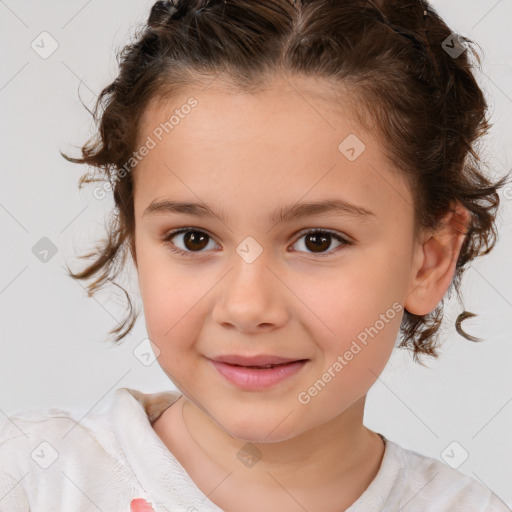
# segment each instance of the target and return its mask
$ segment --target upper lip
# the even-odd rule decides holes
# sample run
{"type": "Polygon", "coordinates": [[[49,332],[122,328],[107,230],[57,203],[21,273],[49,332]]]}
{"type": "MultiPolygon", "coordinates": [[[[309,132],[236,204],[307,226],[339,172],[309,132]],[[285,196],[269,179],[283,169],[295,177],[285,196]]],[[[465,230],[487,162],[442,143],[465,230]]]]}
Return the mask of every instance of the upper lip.
{"type": "Polygon", "coordinates": [[[251,356],[233,355],[224,355],[211,358],[214,361],[223,363],[232,364],[243,366],[262,366],[272,364],[279,364],[304,360],[304,359],[282,357],[273,355],[262,354],[260,355],[251,356]]]}

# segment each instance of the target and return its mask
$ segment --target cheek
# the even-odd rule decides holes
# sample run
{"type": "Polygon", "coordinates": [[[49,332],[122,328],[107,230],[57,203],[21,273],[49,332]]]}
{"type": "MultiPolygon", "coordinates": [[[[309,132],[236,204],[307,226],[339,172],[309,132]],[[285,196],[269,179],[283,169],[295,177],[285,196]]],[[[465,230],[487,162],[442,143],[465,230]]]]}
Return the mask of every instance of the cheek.
{"type": "Polygon", "coordinates": [[[311,412],[326,420],[341,410],[346,409],[367,394],[388,362],[394,347],[397,333],[399,329],[402,313],[400,304],[395,302],[395,308],[383,309],[383,317],[376,313],[379,309],[359,301],[345,301],[336,309],[337,315],[332,317],[331,324],[335,334],[329,333],[324,329],[319,337],[320,330],[316,330],[315,342],[321,350],[322,354],[309,379],[301,390],[302,394],[297,396],[299,403],[310,402],[311,412]]]}
{"type": "Polygon", "coordinates": [[[379,259],[374,256],[370,262],[361,257],[355,262],[348,262],[332,273],[330,279],[317,279],[295,289],[313,314],[308,313],[304,318],[308,330],[323,354],[321,363],[316,371],[317,377],[323,379],[322,372],[328,372],[325,378],[337,383],[332,386],[337,388],[346,396],[350,395],[354,401],[360,393],[368,389],[385,366],[393,350],[403,314],[402,297],[400,293],[401,279],[398,274],[400,265],[391,253],[387,258],[384,251],[379,259]],[[336,378],[329,377],[335,374],[336,378]]]}
{"type": "Polygon", "coordinates": [[[165,257],[165,252],[160,248],[145,248],[138,251],[138,277],[146,325],[150,339],[161,348],[161,339],[174,337],[179,319],[185,315],[185,310],[189,302],[186,298],[188,293],[185,276],[180,273],[175,265],[169,265],[169,259],[165,257]]]}
{"type": "Polygon", "coordinates": [[[358,333],[378,322],[378,326],[382,327],[380,320],[381,316],[385,315],[386,325],[398,316],[397,312],[403,299],[402,290],[404,281],[400,275],[399,265],[391,259],[373,257],[370,261],[366,262],[360,257],[357,262],[345,262],[337,269],[330,269],[328,273],[317,273],[294,282],[294,292],[306,306],[304,318],[310,318],[310,328],[324,339],[338,340],[356,337],[358,333]],[[378,264],[373,263],[377,260],[378,264]]]}
{"type": "Polygon", "coordinates": [[[171,262],[165,251],[161,249],[147,250],[140,253],[138,272],[146,326],[149,338],[158,348],[160,352],[158,360],[163,369],[179,373],[183,367],[191,371],[187,366],[186,354],[198,339],[205,316],[204,306],[205,302],[200,300],[216,281],[200,274],[192,266],[180,265],[171,262]]]}

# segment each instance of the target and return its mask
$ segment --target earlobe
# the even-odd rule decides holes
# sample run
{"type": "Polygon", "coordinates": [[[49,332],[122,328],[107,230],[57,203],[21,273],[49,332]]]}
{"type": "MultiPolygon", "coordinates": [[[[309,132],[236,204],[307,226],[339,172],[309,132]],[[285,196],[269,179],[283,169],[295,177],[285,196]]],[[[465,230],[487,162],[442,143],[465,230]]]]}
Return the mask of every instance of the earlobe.
{"type": "Polygon", "coordinates": [[[443,298],[451,283],[454,275],[457,261],[468,230],[471,216],[470,212],[459,203],[443,218],[438,229],[424,233],[423,239],[418,244],[413,262],[410,288],[404,303],[405,309],[414,315],[424,315],[433,311],[443,298]]]}

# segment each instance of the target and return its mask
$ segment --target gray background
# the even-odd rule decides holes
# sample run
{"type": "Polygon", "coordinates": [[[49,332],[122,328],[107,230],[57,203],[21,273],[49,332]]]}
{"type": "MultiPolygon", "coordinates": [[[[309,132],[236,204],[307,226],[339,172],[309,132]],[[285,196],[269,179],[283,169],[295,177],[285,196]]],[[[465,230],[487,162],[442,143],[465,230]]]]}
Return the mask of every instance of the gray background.
{"type": "MultiPolygon", "coordinates": [[[[83,285],[64,275],[65,262],[75,269],[82,268],[76,255],[86,253],[104,233],[104,221],[113,204],[110,197],[99,201],[91,194],[94,186],[78,191],[78,178],[88,169],[62,160],[57,150],[78,155],[77,147],[93,134],[91,118],[79,101],[78,92],[90,109],[97,94],[116,76],[115,50],[127,42],[134,28],[146,20],[152,2],[139,0],[73,0],[45,2],[0,1],[0,37],[2,41],[2,64],[0,71],[2,182],[0,189],[0,215],[2,243],[0,267],[0,418],[25,409],[59,407],[91,412],[107,408],[117,387],[133,387],[149,393],[174,387],[157,364],[143,365],[133,352],[147,336],[142,313],[131,335],[118,348],[102,341],[124,315],[124,298],[114,287],[88,299],[83,285]],[[31,250],[45,236],[59,251],[44,264],[31,250]],[[50,48],[50,38],[40,35],[45,30],[58,44],[57,50],[44,60],[30,45],[46,37],[45,49],[50,48]]],[[[445,339],[440,360],[427,362],[427,369],[415,364],[407,352],[396,352],[368,396],[365,424],[407,448],[442,460],[442,452],[455,440],[470,456],[458,469],[482,482],[512,506],[512,371],[512,274],[510,268],[512,249],[512,188],[503,192],[499,219],[500,239],[493,253],[477,261],[465,274],[463,292],[466,308],[479,315],[464,324],[471,333],[487,340],[476,345],[458,336],[453,326],[460,307],[455,300],[448,301],[443,333],[445,339]]],[[[477,41],[484,51],[484,67],[478,78],[487,95],[494,125],[490,136],[485,139],[484,157],[499,177],[511,169],[512,97],[511,30],[512,0],[432,1],[452,29],[477,41]]],[[[136,295],[137,286],[133,268],[128,268],[125,283],[136,295]]],[[[456,446],[454,454],[458,457],[462,448],[456,446]]]]}

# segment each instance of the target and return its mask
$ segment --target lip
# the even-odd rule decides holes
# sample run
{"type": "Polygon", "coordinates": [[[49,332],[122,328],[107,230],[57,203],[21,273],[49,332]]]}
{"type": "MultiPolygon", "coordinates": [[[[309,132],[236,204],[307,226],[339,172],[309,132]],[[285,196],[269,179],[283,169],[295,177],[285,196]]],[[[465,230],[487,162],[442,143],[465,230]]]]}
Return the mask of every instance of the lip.
{"type": "MultiPolygon", "coordinates": [[[[309,360],[288,360],[288,362],[274,363],[279,365],[268,369],[257,368],[249,366],[240,366],[216,360],[209,359],[209,361],[218,372],[222,376],[232,384],[241,389],[247,391],[260,391],[271,387],[299,373],[309,360]]],[[[254,362],[254,358],[251,358],[251,362],[254,362]]],[[[271,363],[259,363],[262,364],[273,364],[271,363]]],[[[247,361],[247,357],[243,360],[247,361]]]]}
{"type": "Polygon", "coordinates": [[[216,362],[242,366],[262,366],[272,364],[280,364],[298,361],[304,359],[293,358],[289,358],[273,355],[262,354],[251,356],[247,356],[231,354],[232,355],[226,355],[210,358],[212,360],[216,362]]]}

